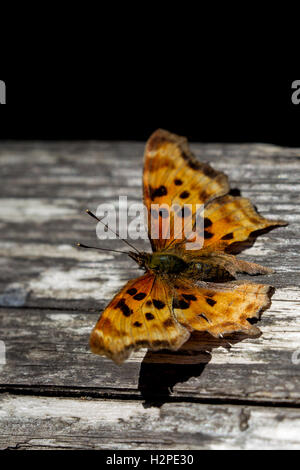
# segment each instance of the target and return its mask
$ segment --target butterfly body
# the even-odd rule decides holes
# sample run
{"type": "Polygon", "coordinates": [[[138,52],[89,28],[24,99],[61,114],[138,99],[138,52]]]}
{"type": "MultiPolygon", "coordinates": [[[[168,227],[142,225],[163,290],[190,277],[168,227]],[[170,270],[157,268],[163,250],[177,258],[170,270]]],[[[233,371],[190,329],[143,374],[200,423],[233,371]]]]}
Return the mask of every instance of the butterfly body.
{"type": "Polygon", "coordinates": [[[217,337],[236,332],[243,332],[249,335],[257,335],[259,329],[247,320],[260,318],[261,313],[270,306],[270,300],[274,290],[271,286],[245,281],[232,281],[238,272],[254,275],[272,273],[271,269],[239,259],[232,254],[234,247],[247,241],[257,232],[288,224],[283,221],[268,220],[260,215],[247,198],[231,196],[227,175],[215,170],[209,164],[198,161],[190,151],[186,139],[162,130],[157,130],[147,142],[144,160],[144,200],[148,215],[148,231],[153,253],[128,252],[129,256],[145,271],[143,275],[128,282],[112,300],[103,312],[91,334],[90,345],[92,352],[106,356],[119,364],[128,358],[132,351],[144,347],[154,350],[164,349],[177,350],[188,340],[192,331],[205,331],[217,337]],[[199,233],[198,241],[190,250],[191,236],[197,220],[199,203],[204,209],[204,234],[199,233]],[[184,221],[189,222],[192,232],[178,238],[184,221]],[[176,205],[176,211],[168,210],[176,205]],[[152,238],[152,232],[159,235],[152,238]]]}
{"type": "Polygon", "coordinates": [[[200,258],[189,264],[185,272],[185,276],[190,277],[197,280],[208,281],[221,282],[233,279],[233,276],[222,266],[217,264],[211,263],[205,258],[200,258]]]}
{"type": "Polygon", "coordinates": [[[176,254],[165,252],[156,252],[154,253],[142,253],[139,255],[133,254],[137,263],[147,271],[153,272],[157,275],[179,275],[188,278],[192,278],[195,280],[212,281],[214,280],[219,282],[231,279],[234,277],[223,266],[219,264],[217,260],[214,262],[213,256],[207,257],[198,256],[193,259],[184,260],[184,259],[176,254]]]}
{"type": "Polygon", "coordinates": [[[157,252],[150,255],[146,264],[146,268],[153,271],[158,273],[177,274],[184,272],[187,269],[188,265],[182,258],[174,254],[167,253],[161,252],[157,252]]]}

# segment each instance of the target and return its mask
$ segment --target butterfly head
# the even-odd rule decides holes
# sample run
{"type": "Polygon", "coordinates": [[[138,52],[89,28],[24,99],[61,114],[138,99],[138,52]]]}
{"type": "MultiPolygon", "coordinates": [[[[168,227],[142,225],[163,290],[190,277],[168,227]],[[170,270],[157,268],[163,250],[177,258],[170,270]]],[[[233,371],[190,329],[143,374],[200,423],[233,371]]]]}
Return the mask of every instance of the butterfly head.
{"type": "Polygon", "coordinates": [[[141,268],[146,268],[149,262],[150,257],[152,255],[145,252],[137,252],[129,251],[128,253],[129,257],[133,259],[139,266],[141,268]]]}

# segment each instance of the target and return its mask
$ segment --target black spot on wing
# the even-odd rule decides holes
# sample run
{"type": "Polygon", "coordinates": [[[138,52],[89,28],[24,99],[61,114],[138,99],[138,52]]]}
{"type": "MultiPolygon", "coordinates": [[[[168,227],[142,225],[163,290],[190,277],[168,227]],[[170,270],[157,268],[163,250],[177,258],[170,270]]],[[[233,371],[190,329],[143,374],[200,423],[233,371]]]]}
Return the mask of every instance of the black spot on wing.
{"type": "Polygon", "coordinates": [[[212,221],[208,218],[204,218],[204,228],[208,228],[208,227],[212,226],[212,221]]]}
{"type": "Polygon", "coordinates": [[[234,237],[233,233],[230,233],[226,235],[221,238],[221,240],[232,240],[234,237]]]}
{"type": "Polygon", "coordinates": [[[180,299],[175,298],[174,300],[173,298],[173,308],[176,309],[180,309],[184,310],[189,308],[189,303],[182,299],[178,300],[180,299]]]}
{"type": "Polygon", "coordinates": [[[146,297],[146,293],[140,293],[136,294],[133,298],[134,300],[138,300],[138,301],[142,300],[146,297]]]}
{"type": "Polygon", "coordinates": [[[210,298],[215,297],[213,296],[217,293],[215,292],[211,291],[213,292],[205,292],[205,296],[210,297],[210,298]]]}
{"type": "Polygon", "coordinates": [[[197,170],[201,168],[201,163],[193,159],[190,159],[188,162],[188,166],[192,169],[197,170]]]}
{"type": "Polygon", "coordinates": [[[141,327],[142,325],[143,324],[137,321],[133,324],[135,327],[141,327]]]}
{"type": "Polygon", "coordinates": [[[124,315],[124,316],[129,317],[131,314],[132,316],[133,311],[129,308],[124,299],[120,299],[118,303],[115,308],[118,309],[118,308],[121,309],[121,310],[124,315]]]}
{"type": "Polygon", "coordinates": [[[159,300],[154,299],[153,302],[154,307],[160,310],[161,308],[162,310],[165,306],[165,303],[159,300]]]}
{"type": "Polygon", "coordinates": [[[179,303],[179,308],[182,309],[188,309],[189,307],[189,303],[183,300],[180,300],[179,303]]]}
{"type": "Polygon", "coordinates": [[[167,328],[173,326],[174,324],[174,322],[172,318],[171,317],[167,318],[163,323],[163,326],[167,328]]]}
{"type": "Polygon", "coordinates": [[[153,200],[158,197],[161,197],[167,195],[167,190],[165,186],[161,185],[160,187],[155,189],[151,188],[150,195],[152,200],[153,200]]]}
{"type": "Polygon", "coordinates": [[[175,179],[174,182],[175,185],[178,186],[182,185],[183,184],[182,180],[178,179],[175,179]]]}
{"type": "Polygon", "coordinates": [[[149,319],[149,321],[154,319],[155,318],[153,314],[151,313],[146,313],[145,316],[148,321],[149,319]]]}
{"type": "Polygon", "coordinates": [[[197,299],[197,297],[193,295],[189,294],[182,294],[182,296],[183,296],[185,300],[190,301],[196,301],[197,299]]]}
{"type": "Polygon", "coordinates": [[[205,230],[204,233],[204,238],[206,239],[210,239],[215,235],[205,230]]]}
{"type": "Polygon", "coordinates": [[[206,300],[207,304],[213,307],[217,302],[214,300],[210,298],[206,298],[206,300]]]}
{"type": "Polygon", "coordinates": [[[196,160],[196,158],[190,154],[187,153],[182,150],[181,153],[182,158],[186,161],[187,164],[191,169],[198,170],[202,167],[202,163],[196,160]]]}
{"type": "Polygon", "coordinates": [[[135,288],[131,288],[127,290],[127,293],[132,296],[136,294],[137,293],[137,289],[135,288]]]}
{"type": "Polygon", "coordinates": [[[211,178],[216,178],[214,177],[218,176],[218,172],[211,167],[210,165],[206,164],[207,165],[203,165],[201,169],[204,174],[208,177],[211,178]]]}
{"type": "Polygon", "coordinates": [[[186,199],[189,198],[190,194],[188,191],[184,191],[180,194],[180,198],[182,199],[186,199]]]}

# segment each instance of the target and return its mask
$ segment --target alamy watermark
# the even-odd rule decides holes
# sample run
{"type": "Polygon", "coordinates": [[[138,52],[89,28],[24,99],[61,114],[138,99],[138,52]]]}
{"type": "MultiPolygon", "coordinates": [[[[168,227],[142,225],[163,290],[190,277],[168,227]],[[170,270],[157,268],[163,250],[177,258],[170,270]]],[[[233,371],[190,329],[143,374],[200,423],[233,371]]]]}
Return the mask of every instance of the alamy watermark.
{"type": "Polygon", "coordinates": [[[4,81],[0,80],[0,104],[6,104],[6,86],[4,81]]]}
{"type": "Polygon", "coordinates": [[[300,103],[300,80],[295,80],[292,84],[292,90],[294,90],[291,97],[293,105],[299,105],[300,103]]]}
{"type": "Polygon", "coordinates": [[[118,237],[125,239],[129,238],[133,240],[147,239],[149,235],[152,240],[160,239],[171,240],[182,240],[187,241],[186,249],[191,250],[198,250],[202,248],[204,240],[204,204],[183,204],[185,205],[174,204],[170,206],[167,204],[151,204],[149,210],[143,203],[133,203],[128,206],[127,196],[120,196],[117,204],[108,203],[99,205],[95,214],[102,223],[98,222],[96,229],[97,236],[100,240],[115,239],[118,237]]]}
{"type": "Polygon", "coordinates": [[[297,350],[293,353],[292,358],[292,363],[295,365],[300,365],[300,350],[297,350]]]}

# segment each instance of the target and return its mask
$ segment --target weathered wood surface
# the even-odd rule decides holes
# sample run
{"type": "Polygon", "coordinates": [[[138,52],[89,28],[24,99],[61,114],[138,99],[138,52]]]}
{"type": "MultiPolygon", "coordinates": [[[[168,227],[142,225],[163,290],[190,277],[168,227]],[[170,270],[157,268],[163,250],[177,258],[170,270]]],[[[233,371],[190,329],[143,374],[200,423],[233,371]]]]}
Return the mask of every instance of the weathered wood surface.
{"type": "Polygon", "coordinates": [[[4,394],[0,399],[0,448],[5,449],[112,449],[116,450],[135,449],[178,449],[182,450],[199,449],[299,449],[300,410],[263,407],[245,407],[226,404],[222,405],[205,405],[198,403],[168,403],[159,408],[155,407],[145,408],[139,400],[118,400],[80,399],[19,396],[4,394]]]}
{"type": "MultiPolygon", "coordinates": [[[[191,422],[184,445],[188,448],[255,447],[294,447],[300,443],[297,408],[300,402],[300,366],[292,357],[300,347],[299,249],[300,245],[300,151],[264,145],[191,145],[196,155],[229,175],[232,188],[239,188],[244,196],[249,197],[264,216],[288,220],[290,225],[260,237],[253,247],[242,253],[239,257],[277,269],[275,274],[253,280],[272,284],[277,288],[271,308],[265,312],[259,325],[262,331],[260,339],[234,337],[229,341],[216,341],[206,335],[197,336],[177,354],[137,352],[122,368],[103,358],[92,355],[88,349],[88,335],[100,312],[116,291],[125,281],[139,273],[133,262],[121,254],[80,251],[73,246],[76,241],[93,244],[96,240],[94,223],[84,213],[85,207],[95,210],[100,203],[117,201],[119,195],[126,195],[129,202],[141,202],[141,185],[143,145],[139,143],[18,143],[0,146],[1,202],[0,207],[1,253],[0,298],[0,339],[6,344],[6,365],[0,365],[0,387],[3,392],[18,393],[17,397],[5,394],[1,419],[5,419],[6,429],[13,429],[22,418],[22,400],[36,400],[36,407],[44,407],[41,395],[49,395],[47,403],[51,409],[47,433],[43,425],[38,432],[38,421],[43,421],[42,415],[27,414],[28,432],[13,439],[13,431],[2,435],[1,446],[38,447],[83,447],[129,448],[129,443],[121,441],[122,421],[110,441],[96,442],[102,431],[96,424],[86,435],[83,417],[82,438],[77,441],[78,428],[69,425],[63,439],[54,437],[61,433],[63,418],[55,415],[56,404],[66,404],[65,418],[71,417],[71,407],[79,412],[82,403],[75,396],[93,397],[100,409],[104,403],[109,414],[109,404],[117,410],[118,397],[125,399],[139,407],[141,403],[163,405],[162,409],[190,409],[192,400],[201,410],[201,420],[191,422]],[[245,405],[259,411],[257,436],[264,429],[264,438],[261,442],[249,434],[240,432],[237,416],[245,405]],[[231,437],[218,436],[209,420],[217,423],[220,409],[226,425],[233,430],[231,437]],[[280,427],[276,419],[277,412],[274,407],[280,407],[280,427]],[[273,442],[272,431],[274,425],[278,431],[273,442]],[[207,427],[209,440],[201,437],[207,427]],[[5,410],[8,402],[11,415],[5,410]]],[[[171,426],[168,445],[157,436],[163,447],[180,448],[179,437],[171,426]]],[[[146,436],[146,427],[139,432],[139,448],[156,448],[146,436]]],[[[124,248],[118,240],[100,242],[102,246],[124,248]]],[[[148,242],[138,241],[136,246],[148,249],[148,242]]],[[[155,407],[155,413],[156,427],[160,422],[160,416],[155,407]]],[[[109,434],[109,423],[102,432],[109,434]]],[[[189,419],[185,417],[185,426],[189,426],[189,419]]],[[[88,402],[92,413],[93,402],[88,402]]]]}
{"type": "Polygon", "coordinates": [[[0,316],[2,328],[1,336],[7,344],[7,364],[1,372],[1,388],[5,390],[29,389],[46,392],[67,394],[70,388],[78,390],[78,394],[103,397],[120,395],[142,397],[148,402],[155,398],[161,402],[168,401],[168,397],[210,400],[232,400],[244,402],[270,402],[291,404],[300,404],[300,366],[292,363],[292,356],[299,346],[297,339],[300,329],[300,320],[292,310],[293,302],[274,300],[272,312],[265,314],[262,326],[263,334],[260,338],[241,341],[237,335],[230,344],[228,339],[218,341],[208,335],[197,335],[177,353],[147,352],[143,350],[135,353],[126,364],[120,367],[105,358],[98,357],[89,352],[88,341],[90,331],[99,315],[94,313],[28,309],[21,314],[17,309],[1,309],[0,316]]]}

